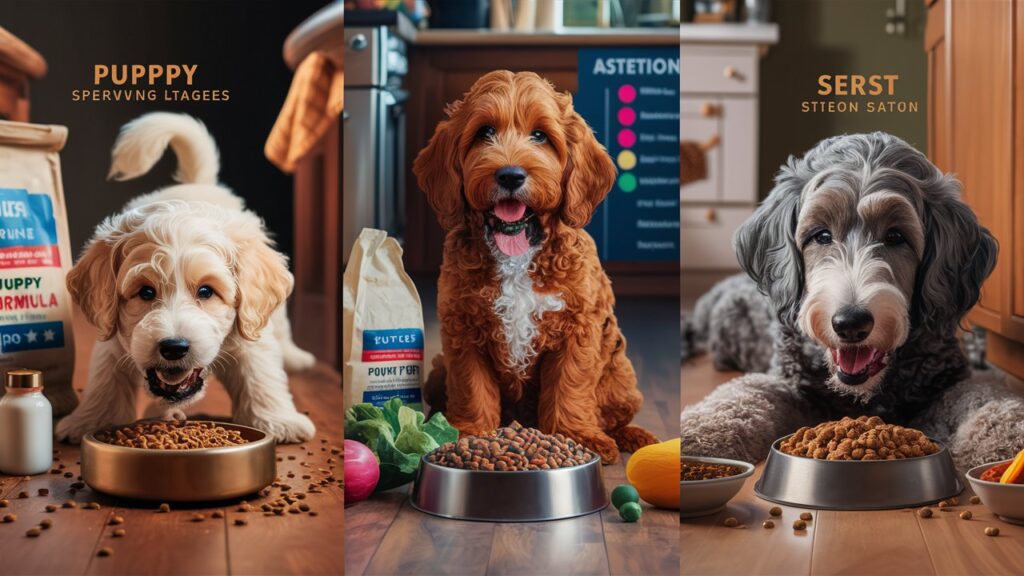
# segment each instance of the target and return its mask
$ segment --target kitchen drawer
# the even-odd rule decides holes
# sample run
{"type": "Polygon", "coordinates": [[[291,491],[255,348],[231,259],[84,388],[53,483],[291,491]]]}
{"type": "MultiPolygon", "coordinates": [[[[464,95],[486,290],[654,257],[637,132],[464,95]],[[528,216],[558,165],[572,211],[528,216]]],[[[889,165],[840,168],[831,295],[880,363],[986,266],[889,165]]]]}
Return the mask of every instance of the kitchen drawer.
{"type": "Polygon", "coordinates": [[[756,48],[752,46],[697,46],[683,44],[680,49],[680,90],[682,94],[705,93],[732,94],[756,94],[758,90],[758,56],[756,48]]]}
{"type": "Polygon", "coordinates": [[[738,270],[739,266],[733,248],[732,240],[736,229],[754,212],[754,206],[734,207],[694,206],[685,206],[680,209],[680,267],[684,270],[738,270]]]}
{"type": "Polygon", "coordinates": [[[682,202],[718,202],[753,203],[757,201],[757,145],[758,137],[757,114],[757,99],[749,96],[707,97],[681,97],[680,132],[681,140],[704,143],[717,136],[721,142],[706,153],[707,178],[680,187],[680,198],[682,202]]]}

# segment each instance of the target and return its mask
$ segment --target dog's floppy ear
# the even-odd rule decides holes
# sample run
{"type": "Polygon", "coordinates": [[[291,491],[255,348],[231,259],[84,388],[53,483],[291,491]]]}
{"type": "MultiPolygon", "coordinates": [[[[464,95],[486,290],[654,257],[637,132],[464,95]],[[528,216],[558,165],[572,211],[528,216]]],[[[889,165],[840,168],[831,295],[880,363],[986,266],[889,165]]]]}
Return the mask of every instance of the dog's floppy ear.
{"type": "Polygon", "coordinates": [[[561,210],[561,218],[569,227],[582,228],[589,222],[596,207],[609,193],[614,183],[616,175],[616,168],[605,148],[598,142],[591,129],[580,115],[573,108],[571,96],[567,93],[561,96],[563,111],[564,127],[568,151],[568,158],[563,179],[563,196],[561,210]]]}
{"type": "Polygon", "coordinates": [[[272,247],[271,241],[263,230],[262,225],[254,215],[245,214],[253,220],[235,228],[231,233],[237,244],[237,252],[234,269],[237,285],[236,306],[237,310],[236,325],[239,333],[243,338],[254,341],[259,339],[274,311],[285,301],[292,291],[294,279],[287,267],[286,257],[272,247]]]}
{"type": "Polygon", "coordinates": [[[961,201],[958,182],[950,176],[939,176],[931,186],[933,190],[924,189],[928,199],[924,204],[923,222],[925,230],[925,246],[921,263],[918,269],[914,313],[916,322],[947,330],[955,328],[967,313],[978,301],[982,284],[994,268],[998,252],[998,243],[988,230],[980,225],[974,212],[961,201]]]}
{"type": "Polygon", "coordinates": [[[461,130],[461,120],[457,117],[463,101],[456,101],[446,107],[445,113],[449,118],[439,123],[427,145],[417,156],[413,165],[413,172],[420,188],[426,195],[443,229],[450,230],[462,222],[465,205],[463,197],[461,170],[459,163],[459,141],[461,130]]]}
{"type": "Polygon", "coordinates": [[[742,268],[756,283],[760,291],[769,296],[778,313],[779,320],[788,326],[795,323],[803,290],[803,264],[802,255],[795,234],[804,182],[797,174],[797,160],[791,157],[787,165],[782,168],[776,179],[776,185],[767,198],[737,231],[733,240],[735,252],[742,268]]]}
{"type": "Polygon", "coordinates": [[[68,273],[66,280],[67,287],[73,301],[82,311],[86,318],[97,330],[99,340],[104,341],[113,337],[117,330],[117,318],[118,296],[116,281],[117,272],[113,256],[114,250],[113,246],[101,238],[96,238],[91,241],[78,261],[68,273]]]}

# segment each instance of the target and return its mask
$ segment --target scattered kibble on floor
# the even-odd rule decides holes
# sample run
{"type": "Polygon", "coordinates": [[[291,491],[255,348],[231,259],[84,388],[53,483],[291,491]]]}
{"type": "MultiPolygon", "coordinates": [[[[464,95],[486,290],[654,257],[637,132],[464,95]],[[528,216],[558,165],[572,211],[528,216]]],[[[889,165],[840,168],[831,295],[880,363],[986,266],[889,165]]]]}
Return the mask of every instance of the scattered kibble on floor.
{"type": "Polygon", "coordinates": [[[984,530],[984,535],[992,537],[998,536],[1000,532],[999,528],[995,527],[986,527],[984,530]]]}
{"type": "Polygon", "coordinates": [[[793,529],[797,531],[804,530],[806,530],[807,526],[806,521],[802,520],[796,520],[793,524],[793,529]]]}
{"type": "Polygon", "coordinates": [[[738,526],[738,520],[733,517],[729,517],[724,520],[724,526],[732,528],[738,526]]]}
{"type": "Polygon", "coordinates": [[[779,517],[781,516],[783,511],[782,511],[781,507],[777,506],[773,506],[769,511],[770,516],[779,517]]]}
{"type": "Polygon", "coordinates": [[[968,520],[972,519],[973,515],[971,511],[968,510],[961,513],[960,516],[961,519],[968,520]]]}
{"type": "Polygon", "coordinates": [[[924,518],[931,518],[933,514],[932,508],[924,507],[917,511],[919,517],[924,518]]]}
{"type": "Polygon", "coordinates": [[[763,522],[763,528],[768,529],[772,529],[776,526],[772,520],[767,520],[763,522]]]}
{"type": "Polygon", "coordinates": [[[981,503],[981,498],[975,495],[970,497],[969,502],[976,505],[981,503]]]}

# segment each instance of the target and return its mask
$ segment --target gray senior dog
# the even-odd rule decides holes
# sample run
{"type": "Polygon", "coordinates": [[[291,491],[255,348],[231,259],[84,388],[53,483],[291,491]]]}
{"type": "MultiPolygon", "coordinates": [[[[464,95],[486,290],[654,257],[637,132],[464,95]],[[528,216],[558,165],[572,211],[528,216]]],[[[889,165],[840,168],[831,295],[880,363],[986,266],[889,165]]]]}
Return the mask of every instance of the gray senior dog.
{"type": "Polygon", "coordinates": [[[770,339],[775,345],[767,373],[751,373],[730,381],[680,414],[683,453],[759,461],[766,456],[773,441],[801,427],[846,416],[876,415],[891,423],[915,427],[949,446],[960,469],[1011,456],[1024,446],[1024,401],[1004,387],[1002,375],[994,370],[972,373],[957,339],[957,327],[979,297],[981,284],[994,268],[998,244],[960,198],[960,183],[931,164],[924,155],[897,137],[878,132],[828,138],[799,159],[793,157],[781,168],[770,196],[737,232],[734,241],[739,261],[751,280],[729,279],[704,305],[726,321],[704,320],[701,329],[713,331],[721,346],[716,363],[744,368],[763,364],[764,352],[758,340],[770,339]],[[765,296],[775,316],[767,333],[751,333],[764,328],[763,303],[750,287],[751,282],[765,296]],[[730,348],[722,343],[730,338],[753,343],[730,348]]]}

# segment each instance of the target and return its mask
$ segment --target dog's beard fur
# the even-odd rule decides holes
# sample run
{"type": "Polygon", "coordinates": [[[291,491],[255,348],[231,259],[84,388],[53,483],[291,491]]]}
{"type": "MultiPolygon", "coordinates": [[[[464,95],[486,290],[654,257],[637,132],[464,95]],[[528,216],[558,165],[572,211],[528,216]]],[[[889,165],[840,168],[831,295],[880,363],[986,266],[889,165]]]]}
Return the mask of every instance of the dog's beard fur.
{"type": "Polygon", "coordinates": [[[824,228],[833,231],[832,244],[819,246],[812,237],[806,238],[803,250],[805,263],[805,294],[797,316],[798,327],[823,347],[830,374],[826,386],[840,394],[853,396],[865,402],[875,395],[884,381],[895,352],[905,343],[910,333],[910,310],[913,286],[923,234],[921,223],[909,202],[897,193],[884,190],[863,194],[852,185],[855,179],[842,179],[847,186],[833,184],[826,192],[813,191],[798,224],[801,239],[824,228]],[[833,327],[833,319],[842,309],[856,307],[869,311],[874,325],[865,339],[858,342],[843,342],[833,327]],[[869,354],[869,360],[860,374],[867,374],[867,379],[858,384],[848,384],[839,377],[841,369],[838,359],[843,349],[848,354],[869,354]],[[898,230],[906,238],[904,243],[889,245],[882,241],[891,230],[898,230]]]}
{"type": "Polygon", "coordinates": [[[874,327],[868,337],[855,345],[875,349],[883,354],[882,362],[887,364],[891,353],[904,343],[909,333],[909,303],[899,288],[892,283],[894,279],[891,266],[876,255],[880,244],[869,244],[852,251],[839,246],[839,255],[825,257],[806,273],[806,295],[797,318],[800,328],[825,348],[825,354],[831,373],[827,385],[838,393],[856,396],[866,400],[873,395],[886,374],[888,364],[863,383],[853,386],[841,382],[837,375],[838,367],[832,351],[846,346],[833,329],[831,318],[844,306],[855,304],[868,310],[874,318],[874,327]]]}

